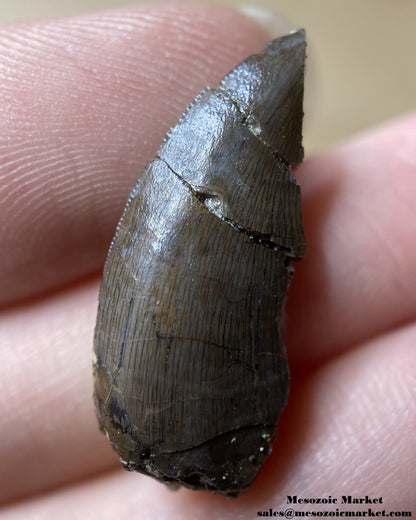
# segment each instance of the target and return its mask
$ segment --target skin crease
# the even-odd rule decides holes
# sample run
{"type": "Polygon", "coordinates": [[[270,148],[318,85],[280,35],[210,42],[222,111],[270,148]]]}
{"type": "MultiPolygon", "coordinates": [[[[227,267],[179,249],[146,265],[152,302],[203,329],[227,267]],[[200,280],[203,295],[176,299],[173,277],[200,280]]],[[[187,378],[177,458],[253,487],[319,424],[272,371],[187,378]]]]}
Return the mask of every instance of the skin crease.
{"type": "MultiPolygon", "coordinates": [[[[0,31],[1,52],[7,66],[0,71],[2,86],[0,103],[6,114],[0,121],[0,221],[9,223],[1,231],[0,280],[4,307],[0,316],[0,494],[2,518],[160,518],[179,519],[208,517],[218,519],[255,518],[258,510],[284,509],[288,494],[301,497],[382,496],[384,504],[373,509],[415,511],[416,432],[416,205],[416,113],[384,125],[303,163],[295,172],[302,188],[307,255],[297,268],[289,297],[287,343],[293,377],[289,404],[282,416],[274,449],[250,492],[235,500],[183,489],[174,493],[149,477],[122,471],[105,438],[98,431],[92,403],[91,358],[99,279],[91,274],[101,268],[115,225],[138,173],[153,155],[166,131],[197,92],[208,83],[213,85],[240,60],[263,47],[268,39],[258,27],[230,9],[217,6],[155,4],[63,20],[3,27],[0,31]]],[[[329,510],[335,507],[298,505],[299,510],[329,510]]]]}

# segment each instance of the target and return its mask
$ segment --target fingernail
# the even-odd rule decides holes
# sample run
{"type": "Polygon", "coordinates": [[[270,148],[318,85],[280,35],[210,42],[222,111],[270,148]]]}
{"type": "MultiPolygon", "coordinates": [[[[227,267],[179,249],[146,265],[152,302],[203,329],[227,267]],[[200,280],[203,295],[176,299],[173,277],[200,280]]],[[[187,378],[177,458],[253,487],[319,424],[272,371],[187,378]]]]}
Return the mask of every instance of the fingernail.
{"type": "Polygon", "coordinates": [[[266,31],[271,38],[275,38],[289,33],[294,30],[299,29],[292,22],[280,15],[265,7],[253,5],[241,5],[236,8],[246,16],[254,21],[266,31]]]}

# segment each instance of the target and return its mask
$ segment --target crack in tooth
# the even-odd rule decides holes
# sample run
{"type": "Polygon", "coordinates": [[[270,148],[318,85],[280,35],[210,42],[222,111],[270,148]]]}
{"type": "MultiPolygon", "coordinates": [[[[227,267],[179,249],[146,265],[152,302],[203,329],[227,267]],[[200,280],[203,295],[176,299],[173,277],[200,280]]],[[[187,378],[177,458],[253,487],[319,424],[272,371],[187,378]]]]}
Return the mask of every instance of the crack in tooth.
{"type": "Polygon", "coordinates": [[[256,138],[267,148],[276,159],[280,161],[290,170],[290,164],[278,151],[274,149],[264,140],[260,137],[262,128],[260,122],[255,119],[252,114],[245,112],[239,104],[237,100],[232,97],[227,90],[221,87],[217,87],[217,92],[221,92],[237,109],[242,118],[241,122],[252,134],[256,138]]]}
{"type": "Polygon", "coordinates": [[[240,224],[225,216],[215,209],[216,204],[208,202],[218,200],[218,196],[213,194],[197,190],[172,168],[164,159],[157,155],[155,159],[162,161],[169,169],[182,183],[197,200],[212,214],[229,225],[234,229],[248,237],[250,241],[267,248],[275,250],[275,251],[282,250],[287,252],[288,256],[294,256],[289,248],[279,245],[270,238],[270,234],[260,232],[252,229],[240,224]]]}

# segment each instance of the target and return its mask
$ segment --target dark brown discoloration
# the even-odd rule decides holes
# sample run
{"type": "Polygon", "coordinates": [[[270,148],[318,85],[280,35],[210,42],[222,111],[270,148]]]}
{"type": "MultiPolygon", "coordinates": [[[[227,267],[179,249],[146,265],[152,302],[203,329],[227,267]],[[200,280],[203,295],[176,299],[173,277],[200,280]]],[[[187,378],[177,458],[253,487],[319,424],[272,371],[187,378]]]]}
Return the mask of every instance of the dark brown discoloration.
{"type": "Polygon", "coordinates": [[[248,489],[270,451],[278,419],[287,401],[289,378],[286,356],[281,334],[285,301],[293,270],[289,261],[303,257],[304,245],[299,188],[290,171],[290,165],[302,160],[301,132],[305,36],[301,31],[271,42],[262,53],[248,58],[221,81],[219,88],[203,90],[164,140],[155,159],[147,166],[132,193],[116,233],[105,266],[95,336],[94,374],[96,407],[100,425],[127,469],[141,471],[167,483],[179,483],[194,489],[206,489],[234,497],[248,489]]]}

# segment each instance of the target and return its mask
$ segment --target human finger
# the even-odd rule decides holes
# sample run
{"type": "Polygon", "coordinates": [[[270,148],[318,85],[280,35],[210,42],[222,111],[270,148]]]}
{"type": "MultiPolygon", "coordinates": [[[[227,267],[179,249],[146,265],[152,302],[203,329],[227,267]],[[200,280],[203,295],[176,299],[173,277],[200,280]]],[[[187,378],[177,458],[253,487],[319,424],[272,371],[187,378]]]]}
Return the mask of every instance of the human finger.
{"type": "Polygon", "coordinates": [[[307,246],[306,257],[297,265],[293,283],[289,294],[287,343],[292,362],[306,367],[326,356],[337,355],[343,350],[372,337],[416,319],[416,204],[416,164],[414,151],[416,147],[416,112],[356,137],[348,142],[305,162],[296,172],[301,185],[304,205],[303,214],[307,246]]]}
{"type": "Polygon", "coordinates": [[[0,221],[4,223],[0,237],[0,250],[8,253],[0,255],[0,303],[5,303],[43,292],[101,269],[110,240],[128,195],[145,164],[153,157],[162,137],[199,90],[209,83],[215,85],[221,77],[246,56],[261,49],[267,40],[264,30],[231,8],[211,5],[150,3],[65,19],[43,21],[2,27],[0,31],[0,48],[4,65],[0,72],[2,117],[0,121],[0,221]]]}

